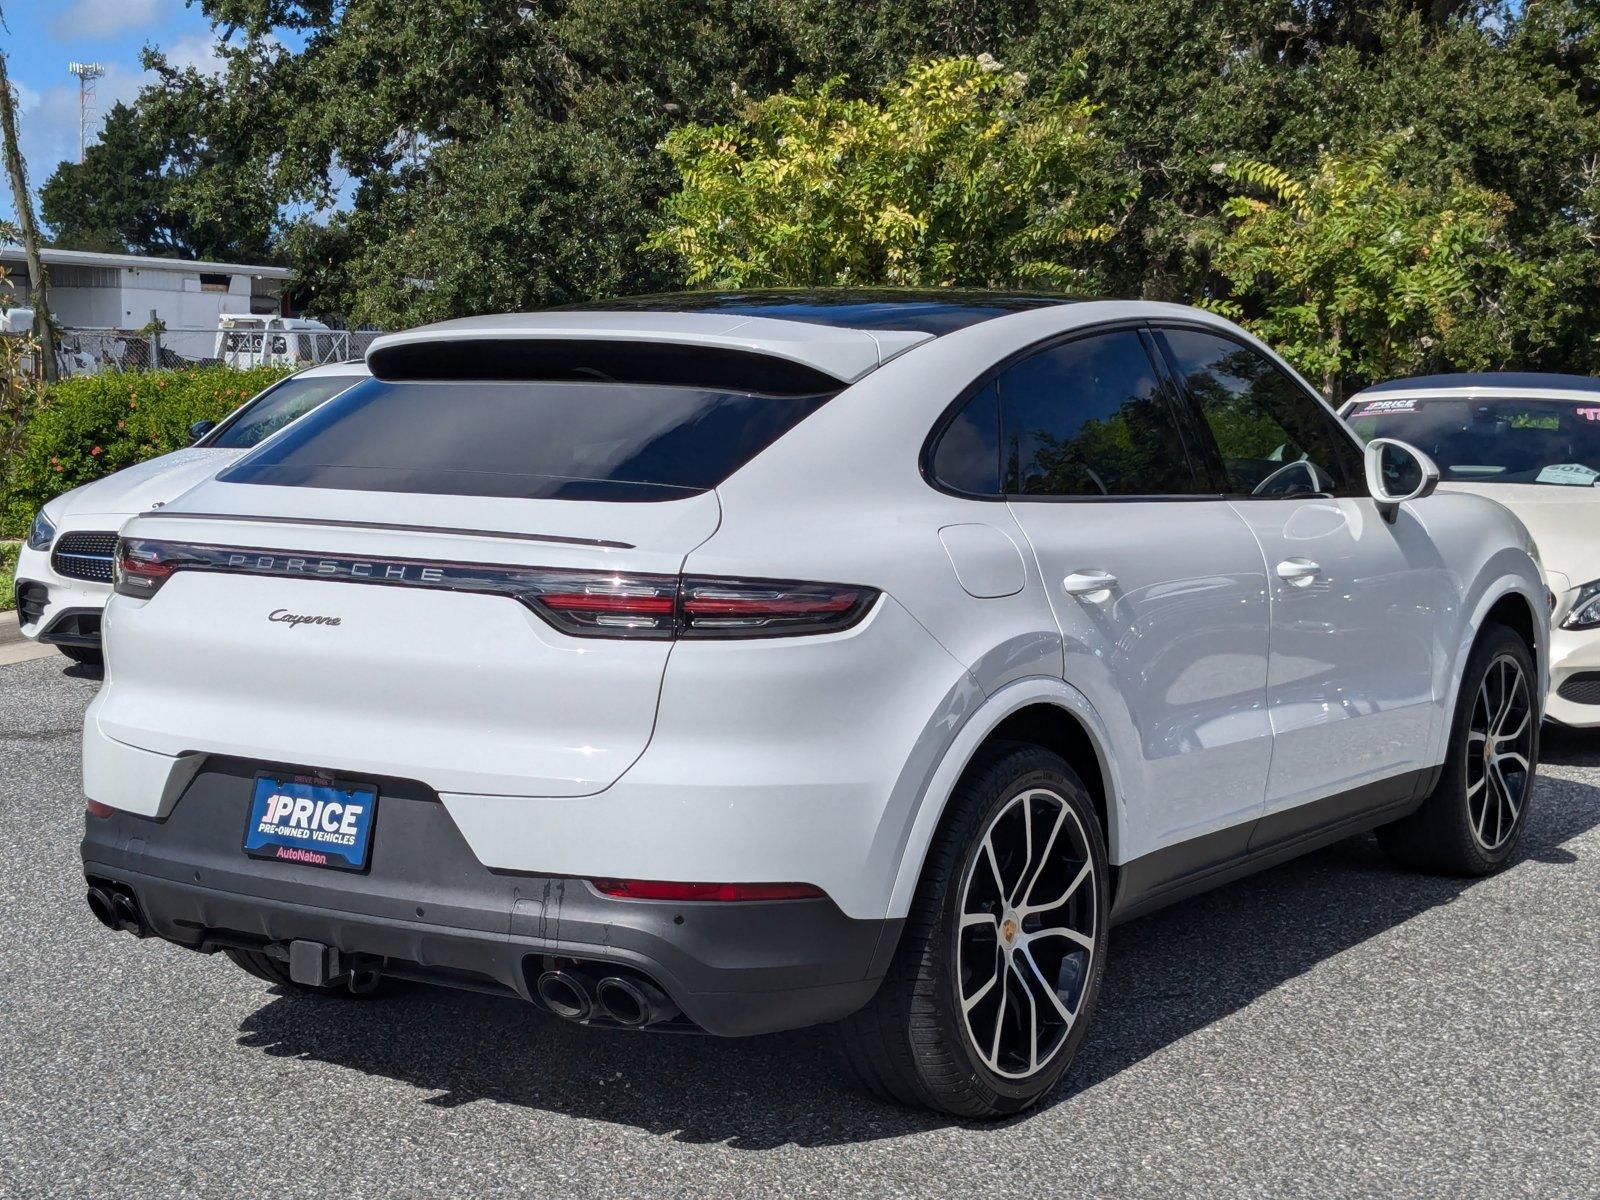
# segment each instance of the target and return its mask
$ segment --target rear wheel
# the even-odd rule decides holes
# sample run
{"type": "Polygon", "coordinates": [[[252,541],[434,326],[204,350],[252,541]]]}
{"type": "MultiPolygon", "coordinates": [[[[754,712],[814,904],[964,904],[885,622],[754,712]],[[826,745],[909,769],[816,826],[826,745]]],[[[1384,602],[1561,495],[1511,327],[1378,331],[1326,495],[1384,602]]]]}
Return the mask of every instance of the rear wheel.
{"type": "Polygon", "coordinates": [[[385,990],[385,981],[379,979],[374,986],[353,992],[346,984],[312,985],[295,982],[291,977],[287,963],[262,952],[233,948],[224,948],[223,953],[229,960],[252,976],[293,991],[310,994],[364,998],[385,990]]]}
{"type": "Polygon", "coordinates": [[[1108,871],[1103,837],[1089,794],[1065,760],[1042,748],[1007,743],[993,748],[970,768],[935,839],[890,971],[875,999],[840,1028],[846,1054],[862,1084],[884,1099],[967,1117],[988,1118],[1014,1114],[1036,1103],[1058,1082],[1079,1048],[1098,997],[1104,965],[1108,871]]]}
{"type": "Polygon", "coordinates": [[[1415,813],[1376,831],[1382,847],[1396,861],[1421,869],[1471,876],[1491,874],[1510,859],[1522,837],[1538,763],[1540,710],[1535,693],[1537,674],[1532,654],[1520,635],[1497,623],[1486,627],[1470,656],[1454,718],[1447,760],[1435,790],[1415,813]]]}

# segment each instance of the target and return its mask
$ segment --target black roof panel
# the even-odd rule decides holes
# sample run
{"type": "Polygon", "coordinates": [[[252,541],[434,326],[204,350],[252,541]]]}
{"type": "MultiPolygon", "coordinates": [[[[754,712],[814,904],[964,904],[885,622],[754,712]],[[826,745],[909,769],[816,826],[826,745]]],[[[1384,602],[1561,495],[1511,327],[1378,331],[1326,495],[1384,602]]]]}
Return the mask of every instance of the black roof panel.
{"type": "Polygon", "coordinates": [[[1074,302],[1075,298],[1061,295],[967,290],[858,289],[783,289],[773,290],[691,292],[643,296],[565,306],[564,311],[644,311],[716,313],[778,319],[863,330],[909,330],[941,335],[990,319],[1032,309],[1074,302]]]}
{"type": "Polygon", "coordinates": [[[1535,390],[1540,389],[1600,392],[1600,378],[1558,373],[1515,372],[1507,371],[1432,375],[1392,380],[1363,389],[1362,395],[1378,393],[1436,389],[1441,390],[1474,387],[1491,387],[1535,390]]]}

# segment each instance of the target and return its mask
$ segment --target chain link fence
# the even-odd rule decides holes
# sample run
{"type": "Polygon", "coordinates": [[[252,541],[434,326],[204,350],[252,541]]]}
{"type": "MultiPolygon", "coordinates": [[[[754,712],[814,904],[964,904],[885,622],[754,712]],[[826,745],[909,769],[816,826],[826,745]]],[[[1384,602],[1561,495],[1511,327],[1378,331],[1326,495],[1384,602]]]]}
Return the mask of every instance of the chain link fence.
{"type": "Polygon", "coordinates": [[[59,334],[58,356],[61,377],[222,364],[243,369],[268,364],[299,368],[358,359],[383,331],[311,329],[268,330],[200,328],[172,328],[153,331],[123,329],[64,327],[59,334]]]}

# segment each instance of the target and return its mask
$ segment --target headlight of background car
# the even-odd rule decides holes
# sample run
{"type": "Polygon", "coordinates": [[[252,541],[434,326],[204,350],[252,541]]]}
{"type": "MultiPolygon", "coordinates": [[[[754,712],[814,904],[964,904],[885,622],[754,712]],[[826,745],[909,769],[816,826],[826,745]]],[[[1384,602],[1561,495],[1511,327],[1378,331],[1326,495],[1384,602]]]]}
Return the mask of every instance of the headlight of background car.
{"type": "Polygon", "coordinates": [[[1562,623],[1563,629],[1582,630],[1600,627],[1600,579],[1583,585],[1571,610],[1562,623]]]}
{"type": "Polygon", "coordinates": [[[48,550],[55,537],[55,528],[42,511],[36,515],[28,533],[26,541],[28,548],[39,551],[48,550]]]}

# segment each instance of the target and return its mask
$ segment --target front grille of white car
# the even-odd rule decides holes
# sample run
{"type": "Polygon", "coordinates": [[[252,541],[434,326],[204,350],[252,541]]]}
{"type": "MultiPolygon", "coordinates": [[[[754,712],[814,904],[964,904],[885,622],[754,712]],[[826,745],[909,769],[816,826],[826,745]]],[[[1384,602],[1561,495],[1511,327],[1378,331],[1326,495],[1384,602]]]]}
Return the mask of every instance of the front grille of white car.
{"type": "Polygon", "coordinates": [[[117,536],[115,531],[78,531],[63,532],[57,540],[52,555],[52,568],[64,577],[109,584],[113,582],[113,569],[117,536]]]}

